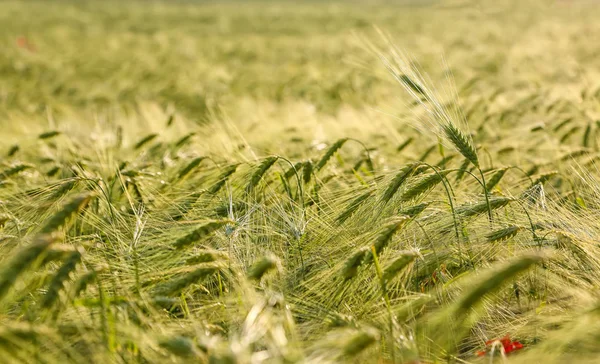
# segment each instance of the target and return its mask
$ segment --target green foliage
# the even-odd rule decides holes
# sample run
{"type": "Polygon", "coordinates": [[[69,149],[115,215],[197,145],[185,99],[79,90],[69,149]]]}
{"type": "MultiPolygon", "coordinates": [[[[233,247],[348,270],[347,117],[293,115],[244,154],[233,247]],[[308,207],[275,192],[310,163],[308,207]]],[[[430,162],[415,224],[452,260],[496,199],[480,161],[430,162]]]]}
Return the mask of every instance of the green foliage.
{"type": "MultiPolygon", "coordinates": [[[[477,362],[475,353],[508,334],[526,348],[504,353],[509,363],[593,363],[600,354],[597,287],[600,280],[600,174],[597,167],[599,138],[596,41],[600,35],[595,8],[590,2],[494,1],[452,3],[364,2],[191,2],[64,1],[0,2],[0,262],[0,354],[3,362],[76,363],[263,363],[452,363],[477,362]]],[[[502,354],[497,347],[480,360],[494,363],[502,354]]]]}

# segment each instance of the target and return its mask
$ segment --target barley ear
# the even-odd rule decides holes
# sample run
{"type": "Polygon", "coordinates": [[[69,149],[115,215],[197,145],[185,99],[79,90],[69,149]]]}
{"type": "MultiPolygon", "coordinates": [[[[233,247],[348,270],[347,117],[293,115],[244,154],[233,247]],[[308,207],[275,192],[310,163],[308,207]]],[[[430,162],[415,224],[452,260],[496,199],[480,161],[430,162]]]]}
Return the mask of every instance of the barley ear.
{"type": "Polygon", "coordinates": [[[40,233],[45,234],[50,233],[56,230],[60,227],[64,225],[70,217],[79,212],[83,210],[93,198],[94,194],[90,192],[86,192],[74,198],[64,205],[63,208],[48,219],[43,227],[40,231],[40,233]]]}
{"type": "Polygon", "coordinates": [[[326,152],[323,156],[318,162],[315,167],[316,170],[319,171],[324,167],[331,158],[349,139],[350,138],[342,138],[335,142],[326,152]]]}
{"type": "Polygon", "coordinates": [[[303,180],[305,184],[307,184],[311,181],[313,170],[313,164],[311,160],[308,160],[303,163],[303,180]]]}
{"type": "Polygon", "coordinates": [[[401,272],[405,270],[418,256],[415,252],[404,252],[389,265],[384,269],[382,278],[385,283],[391,280],[397,275],[401,272]]]}
{"type": "Polygon", "coordinates": [[[32,268],[34,264],[47,250],[51,245],[57,241],[56,236],[46,235],[39,235],[33,243],[23,248],[8,262],[0,275],[0,300],[4,297],[20,275],[28,268],[32,268]]]}
{"type": "Polygon", "coordinates": [[[403,75],[398,75],[396,76],[399,81],[407,88],[411,90],[416,94],[425,98],[428,99],[428,97],[426,93],[422,87],[405,74],[401,74],[403,75]]]}
{"type": "Polygon", "coordinates": [[[360,206],[373,194],[370,190],[360,195],[350,202],[344,210],[338,216],[336,220],[338,224],[342,224],[357,211],[360,206]]]}
{"type": "Polygon", "coordinates": [[[501,208],[507,205],[515,199],[507,197],[499,196],[501,197],[494,197],[489,199],[489,210],[487,201],[483,201],[472,204],[462,205],[456,208],[456,213],[464,217],[472,217],[501,208]]]}
{"type": "Polygon", "coordinates": [[[397,152],[400,152],[405,149],[408,145],[412,143],[414,139],[413,137],[408,137],[403,143],[399,145],[396,149],[397,152]]]}
{"type": "Polygon", "coordinates": [[[15,155],[20,149],[20,146],[17,144],[11,146],[7,153],[7,157],[11,157],[15,155]]]}
{"type": "Polygon", "coordinates": [[[181,170],[178,174],[178,179],[182,179],[188,175],[192,170],[199,166],[202,161],[208,157],[201,156],[194,159],[181,170]]]}
{"type": "Polygon", "coordinates": [[[59,131],[48,131],[50,132],[45,132],[39,135],[38,138],[44,140],[44,139],[48,139],[52,138],[61,134],[59,131]]]}
{"type": "Polygon", "coordinates": [[[179,148],[188,143],[192,137],[196,135],[196,133],[195,132],[191,132],[181,138],[176,142],[175,143],[175,148],[179,148]]]}
{"type": "Polygon", "coordinates": [[[495,172],[487,183],[486,188],[489,194],[500,181],[506,173],[508,169],[509,168],[501,168],[495,172]]]}
{"type": "Polygon", "coordinates": [[[82,251],[77,250],[72,252],[55,274],[50,283],[46,294],[42,300],[41,304],[42,308],[48,308],[52,307],[59,297],[60,292],[63,290],[65,282],[69,279],[70,275],[76,268],[77,264],[81,261],[82,251]]]}
{"type": "Polygon", "coordinates": [[[416,205],[412,206],[399,210],[397,214],[407,216],[413,218],[422,213],[431,203],[432,202],[426,202],[416,205]]]}
{"type": "Polygon", "coordinates": [[[153,140],[154,139],[159,135],[157,134],[149,134],[137,142],[134,146],[134,150],[137,150],[141,148],[146,144],[153,140]]]}
{"type": "Polygon", "coordinates": [[[535,255],[527,255],[519,258],[506,264],[498,270],[494,270],[487,276],[482,278],[479,283],[465,293],[457,300],[455,312],[458,317],[466,314],[487,295],[494,292],[500,288],[510,280],[520,273],[524,272],[536,264],[542,261],[542,257],[535,255]]]}
{"type": "Polygon", "coordinates": [[[258,167],[252,175],[249,183],[246,188],[246,192],[249,193],[255,188],[266,173],[275,163],[279,159],[276,155],[265,159],[258,167]]]}
{"type": "Polygon", "coordinates": [[[179,294],[183,289],[204,279],[212,275],[221,270],[224,266],[219,262],[213,262],[209,263],[203,263],[191,268],[188,272],[159,285],[155,289],[155,293],[162,296],[173,296],[179,294]]]}
{"type": "Polygon", "coordinates": [[[2,181],[10,177],[28,169],[33,168],[33,165],[29,164],[18,164],[11,167],[0,172],[0,181],[2,181]]]}
{"type": "Polygon", "coordinates": [[[512,225],[502,229],[496,230],[485,236],[488,242],[498,242],[502,241],[507,240],[517,235],[522,228],[521,226],[512,225]]]}
{"type": "Polygon", "coordinates": [[[183,249],[196,242],[207,237],[220,228],[227,224],[231,222],[230,220],[220,220],[216,221],[212,221],[205,224],[184,236],[176,240],[173,246],[177,249],[183,249]]]}
{"type": "Polygon", "coordinates": [[[425,193],[434,187],[441,182],[445,175],[446,175],[451,171],[441,171],[439,172],[426,175],[418,179],[406,188],[403,192],[401,196],[402,199],[407,201],[415,198],[425,193]]]}
{"type": "Polygon", "coordinates": [[[405,166],[397,173],[384,192],[380,200],[381,202],[385,204],[391,200],[398,190],[410,176],[414,172],[417,167],[421,165],[418,161],[417,163],[412,163],[405,166]]]}
{"type": "Polygon", "coordinates": [[[265,274],[270,271],[275,269],[277,270],[281,270],[281,264],[278,258],[272,254],[264,257],[259,260],[253,264],[251,268],[249,269],[247,274],[248,278],[253,280],[260,281],[265,274]]]}
{"type": "Polygon", "coordinates": [[[370,250],[368,247],[363,247],[352,254],[346,261],[341,271],[341,275],[345,281],[349,280],[353,278],[357,275],[359,267],[361,266],[365,258],[370,250]]]}
{"type": "Polygon", "coordinates": [[[354,330],[354,332],[344,336],[348,338],[342,342],[342,357],[354,357],[378,341],[380,336],[378,331],[368,328],[360,330],[354,330]]]}
{"type": "MultiPolygon", "coordinates": [[[[379,256],[386,247],[387,247],[395,233],[399,231],[405,224],[409,220],[408,216],[401,216],[396,218],[392,219],[392,222],[387,224],[378,235],[373,245],[376,255],[379,256]]],[[[365,262],[370,263],[373,258],[373,254],[369,253],[366,257],[365,262]]]]}
{"type": "Polygon", "coordinates": [[[186,265],[193,265],[201,263],[212,262],[217,261],[228,260],[229,256],[225,253],[220,251],[214,250],[200,250],[202,251],[195,252],[194,256],[186,260],[186,265]]]}
{"type": "Polygon", "coordinates": [[[221,189],[225,184],[230,177],[230,176],[236,172],[238,166],[239,165],[236,164],[229,166],[219,175],[217,182],[212,185],[208,190],[209,193],[214,194],[221,190],[221,189]]]}
{"type": "Polygon", "coordinates": [[[460,153],[475,166],[479,168],[479,163],[477,153],[469,138],[455,126],[451,123],[442,124],[442,128],[446,136],[460,153]]]}

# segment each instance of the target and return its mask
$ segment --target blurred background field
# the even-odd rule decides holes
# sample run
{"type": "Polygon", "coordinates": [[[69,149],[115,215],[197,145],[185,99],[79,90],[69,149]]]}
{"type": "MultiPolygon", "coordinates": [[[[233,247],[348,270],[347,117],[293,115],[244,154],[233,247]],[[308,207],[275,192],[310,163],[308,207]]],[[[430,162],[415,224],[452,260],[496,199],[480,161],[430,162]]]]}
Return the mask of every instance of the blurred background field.
{"type": "Polygon", "coordinates": [[[598,170],[600,115],[600,5],[595,1],[433,1],[2,1],[0,5],[0,264],[0,346],[10,362],[134,362],[293,363],[351,362],[410,363],[450,362],[593,363],[599,359],[600,247],[598,170]],[[446,132],[428,110],[448,118],[456,134],[446,132]]]}

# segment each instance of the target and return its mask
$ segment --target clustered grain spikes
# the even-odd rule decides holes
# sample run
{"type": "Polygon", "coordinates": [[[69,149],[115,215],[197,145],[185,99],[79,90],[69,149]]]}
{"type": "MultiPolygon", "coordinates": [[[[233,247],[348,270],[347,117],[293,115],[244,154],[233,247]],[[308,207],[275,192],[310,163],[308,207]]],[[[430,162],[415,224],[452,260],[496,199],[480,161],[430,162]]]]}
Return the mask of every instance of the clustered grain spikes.
{"type": "Polygon", "coordinates": [[[272,270],[280,270],[281,265],[280,260],[275,256],[271,254],[263,257],[253,264],[248,271],[247,276],[248,278],[253,280],[260,281],[265,274],[272,270]]]}
{"type": "Polygon", "coordinates": [[[181,170],[178,174],[178,179],[182,179],[186,177],[190,172],[200,165],[201,162],[207,158],[208,157],[202,156],[200,157],[195,158],[183,168],[181,170]]]}
{"type": "Polygon", "coordinates": [[[469,138],[452,123],[447,123],[442,125],[442,128],[445,135],[462,155],[474,165],[479,168],[479,162],[478,158],[477,153],[469,138]]]}
{"type": "Polygon", "coordinates": [[[148,143],[153,140],[159,135],[157,134],[153,133],[146,136],[137,142],[134,146],[134,150],[137,150],[141,148],[148,143]]]}
{"type": "Polygon", "coordinates": [[[285,172],[284,177],[289,180],[292,177],[299,173],[301,169],[302,169],[305,162],[299,161],[301,162],[297,162],[285,172]]]}
{"type": "Polygon", "coordinates": [[[246,192],[249,193],[255,188],[266,173],[277,161],[280,158],[276,156],[272,156],[267,158],[257,167],[255,171],[252,175],[248,184],[246,188],[246,192]]]}
{"type": "Polygon", "coordinates": [[[57,241],[56,237],[49,235],[39,235],[34,242],[23,248],[3,266],[5,267],[0,275],[0,300],[4,297],[20,275],[27,269],[34,268],[35,264],[44,254],[51,245],[57,241]]]}
{"type": "Polygon", "coordinates": [[[556,247],[565,250],[576,258],[580,262],[584,264],[590,264],[590,261],[594,261],[595,266],[596,258],[578,244],[578,238],[573,234],[563,230],[556,229],[552,229],[552,231],[556,236],[556,247]]]}
{"type": "Polygon", "coordinates": [[[350,138],[342,138],[335,142],[326,152],[323,156],[317,163],[315,167],[315,171],[320,171],[327,163],[331,158],[349,139],[350,138]]]}
{"type": "Polygon", "coordinates": [[[193,284],[197,283],[222,270],[225,266],[220,262],[212,262],[208,263],[203,263],[192,267],[185,273],[177,277],[156,286],[155,293],[162,296],[172,296],[177,295],[184,289],[193,284]]]}
{"type": "Polygon", "coordinates": [[[357,211],[360,206],[371,196],[373,192],[369,190],[364,193],[360,195],[350,202],[344,210],[338,216],[336,220],[338,224],[342,224],[357,211]]]}
{"type": "MultiPolygon", "coordinates": [[[[585,87],[581,95],[546,92],[543,88],[517,89],[519,82],[487,82],[485,73],[495,74],[493,61],[458,90],[467,108],[464,118],[452,89],[439,100],[410,60],[403,60],[391,45],[393,75],[415,101],[392,113],[399,121],[364,128],[359,119],[372,113],[352,109],[333,116],[352,121],[336,131],[326,124],[324,132],[360,134],[377,148],[370,149],[354,138],[334,139],[317,152],[304,143],[320,135],[322,130],[309,130],[324,117],[321,109],[303,126],[296,115],[280,126],[292,144],[273,143],[274,129],[263,135],[241,135],[264,132],[246,124],[238,134],[237,122],[204,126],[204,120],[229,118],[213,111],[213,96],[194,106],[188,91],[197,91],[190,82],[177,78],[175,88],[160,95],[160,103],[99,113],[91,138],[76,137],[90,130],[80,130],[68,138],[55,131],[10,140],[29,129],[21,113],[7,113],[5,147],[17,142],[0,163],[0,247],[5,256],[0,258],[0,362],[131,362],[288,363],[469,361],[475,350],[486,348],[484,337],[494,344],[484,361],[511,360],[496,339],[510,333],[527,347],[514,360],[575,361],[597,352],[597,327],[591,326],[600,314],[596,288],[600,275],[600,224],[595,223],[600,197],[598,174],[600,121],[595,113],[600,89],[574,83],[569,88],[585,87]],[[530,179],[535,180],[523,195],[538,202],[549,200],[544,212],[510,196],[528,187],[530,179]],[[122,124],[138,118],[148,120],[127,127],[131,136],[128,150],[121,150],[122,124]],[[342,159],[348,141],[362,144],[362,155],[342,159]],[[270,153],[284,149],[293,160],[268,156],[246,163],[256,153],[270,153]],[[417,132],[406,130],[408,118],[424,122],[417,132]],[[51,314],[57,332],[40,326],[51,314]],[[167,128],[165,133],[151,135],[145,125],[167,128]],[[471,135],[462,120],[474,120],[477,133],[471,135]],[[176,112],[183,107],[188,115],[174,126],[176,112]],[[420,140],[432,131],[439,138],[434,144],[420,140]],[[79,243],[93,240],[84,257],[79,243]],[[52,243],[53,235],[66,238],[66,244],[52,243]],[[553,178],[556,172],[537,174],[558,167],[564,174],[553,178]],[[546,261],[529,251],[553,255],[546,261]],[[553,183],[546,196],[543,185],[553,183]],[[567,161],[577,169],[562,168],[567,161]],[[528,178],[515,181],[522,171],[528,178]],[[546,120],[530,126],[531,120],[546,120]]],[[[292,105],[278,96],[273,114],[269,100],[248,104],[231,102],[234,119],[253,107],[269,119],[287,107],[302,111],[305,105],[292,105]]],[[[71,129],[58,102],[47,114],[49,128],[71,129]]],[[[47,55],[22,49],[16,57],[37,63],[47,55]]],[[[456,65],[444,66],[434,77],[451,76],[456,65]]],[[[309,97],[319,104],[323,91],[319,89],[309,97]]],[[[62,85],[53,91],[65,102],[62,85]]],[[[369,88],[362,78],[349,83],[369,88]]],[[[132,80],[123,79],[121,85],[129,91],[132,80]]],[[[350,100],[334,100],[334,110],[350,100]]],[[[169,63],[160,69],[168,73],[175,66],[169,63]]],[[[283,99],[289,90],[274,90],[283,99]]],[[[24,104],[10,96],[8,104],[24,104]]],[[[237,50],[225,45],[229,57],[237,50]]],[[[451,59],[461,65],[460,54],[451,59]]]]}
{"type": "Polygon", "coordinates": [[[229,256],[225,253],[220,251],[212,250],[201,250],[195,252],[193,257],[191,257],[186,260],[186,264],[191,265],[202,263],[218,261],[223,260],[228,260],[229,256]]]}
{"type": "MultiPolygon", "coordinates": [[[[386,247],[387,247],[395,233],[397,232],[408,222],[409,218],[406,216],[401,216],[396,218],[392,219],[392,222],[387,224],[378,235],[373,245],[373,246],[378,257],[386,247]]],[[[373,257],[372,254],[368,254],[366,258],[365,262],[369,263],[373,257]]]]}
{"type": "MultiPolygon", "coordinates": [[[[456,213],[464,217],[471,217],[482,214],[488,212],[488,205],[486,201],[482,201],[472,204],[462,205],[456,208],[456,213]]],[[[515,199],[507,197],[500,196],[498,197],[493,197],[489,199],[489,207],[492,211],[503,207],[507,205],[515,199]]]]}
{"type": "Polygon", "coordinates": [[[17,164],[11,167],[0,172],[0,181],[4,180],[19,173],[28,169],[34,168],[32,167],[34,166],[30,164],[20,163],[22,164],[17,164]]]}
{"type": "Polygon", "coordinates": [[[540,175],[531,183],[530,187],[533,187],[539,184],[544,184],[548,181],[553,177],[557,175],[558,175],[558,171],[549,171],[551,172],[544,173],[540,175]]]}
{"type": "Polygon", "coordinates": [[[217,181],[217,182],[212,185],[208,190],[209,193],[214,194],[215,194],[222,189],[222,188],[230,177],[232,175],[236,172],[238,165],[239,164],[235,164],[225,168],[223,172],[218,176],[217,181]]]}
{"type": "Polygon", "coordinates": [[[402,75],[396,75],[396,78],[412,91],[419,96],[423,97],[428,98],[428,97],[424,89],[418,84],[405,74],[400,74],[402,75]]]}
{"type": "Polygon", "coordinates": [[[412,206],[399,210],[397,214],[407,216],[413,218],[417,216],[423,212],[431,203],[432,202],[427,202],[412,206]]]}
{"type": "Polygon", "coordinates": [[[509,168],[501,168],[496,171],[492,176],[487,183],[486,188],[487,186],[487,192],[490,193],[496,186],[504,176],[509,168]]]}
{"type": "Polygon", "coordinates": [[[181,249],[185,248],[198,241],[207,237],[217,230],[221,228],[232,221],[228,220],[218,220],[216,221],[212,221],[205,224],[184,236],[178,239],[173,243],[173,247],[177,249],[181,249]]]}
{"type": "Polygon", "coordinates": [[[341,274],[345,281],[349,280],[355,277],[358,273],[359,268],[362,264],[365,258],[370,251],[369,247],[362,247],[351,255],[345,262],[343,267],[341,271],[341,274]]]}
{"type": "Polygon", "coordinates": [[[191,132],[181,138],[174,144],[175,148],[179,148],[183,146],[189,142],[193,136],[197,135],[196,134],[195,132],[191,132]]]}
{"type": "Polygon", "coordinates": [[[411,175],[415,172],[416,168],[422,164],[416,161],[416,163],[412,163],[405,166],[397,173],[384,192],[380,200],[382,202],[385,204],[391,200],[398,190],[411,175]]]}
{"type": "Polygon", "coordinates": [[[39,135],[38,138],[43,140],[52,138],[61,134],[61,132],[59,131],[47,131],[49,132],[45,132],[39,135]]]}
{"type": "MultiPolygon", "coordinates": [[[[173,220],[179,220],[183,218],[185,214],[189,212],[200,197],[205,191],[201,190],[193,193],[186,197],[178,204],[176,209],[172,216],[173,220]]],[[[224,215],[227,216],[227,214],[224,215]]]]}
{"type": "Polygon", "coordinates": [[[389,265],[384,269],[382,277],[383,281],[386,282],[390,281],[397,275],[401,272],[405,270],[418,256],[418,254],[414,252],[409,251],[405,252],[401,252],[399,256],[389,265]]]}
{"type": "Polygon", "coordinates": [[[525,255],[514,260],[502,266],[499,270],[495,270],[483,278],[469,290],[464,293],[458,298],[455,311],[458,317],[466,314],[487,295],[496,291],[517,275],[527,270],[542,261],[542,257],[535,255],[525,255]]]}
{"type": "Polygon", "coordinates": [[[70,191],[78,184],[79,180],[75,179],[72,179],[61,182],[60,186],[53,191],[48,197],[48,201],[53,201],[61,197],[70,191]]]}
{"type": "Polygon", "coordinates": [[[68,203],[63,206],[64,207],[48,219],[40,231],[40,233],[45,234],[50,233],[56,230],[65,224],[70,217],[80,212],[87,206],[94,196],[93,192],[87,192],[79,195],[70,200],[68,203]]]}
{"type": "Polygon", "coordinates": [[[439,171],[441,172],[429,174],[421,177],[408,186],[403,192],[401,196],[402,199],[407,201],[418,197],[425,193],[440,183],[443,179],[450,171],[439,171]]]}
{"type": "Polygon", "coordinates": [[[507,240],[517,235],[522,228],[522,227],[515,225],[510,226],[494,231],[487,235],[486,234],[486,238],[488,242],[498,242],[502,241],[507,240]]]}
{"type": "Polygon", "coordinates": [[[52,307],[59,297],[60,292],[64,289],[64,284],[69,278],[72,272],[74,272],[82,257],[82,250],[75,250],[67,257],[63,264],[58,270],[52,279],[50,283],[46,294],[42,300],[41,304],[42,308],[48,308],[52,307]]]}

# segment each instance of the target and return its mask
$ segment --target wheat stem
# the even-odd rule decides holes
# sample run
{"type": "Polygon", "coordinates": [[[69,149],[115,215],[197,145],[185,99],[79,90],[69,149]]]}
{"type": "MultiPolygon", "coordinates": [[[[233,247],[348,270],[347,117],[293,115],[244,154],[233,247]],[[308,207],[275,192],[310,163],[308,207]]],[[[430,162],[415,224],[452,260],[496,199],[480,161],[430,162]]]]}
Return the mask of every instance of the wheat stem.
{"type": "Polygon", "coordinates": [[[393,313],[391,307],[391,302],[387,290],[386,282],[384,279],[383,273],[378,259],[377,252],[375,245],[371,245],[371,251],[377,275],[380,281],[382,295],[384,299],[388,313],[389,317],[390,343],[390,347],[393,364],[396,362],[395,355],[395,346],[394,323],[394,318],[393,313]]]}

